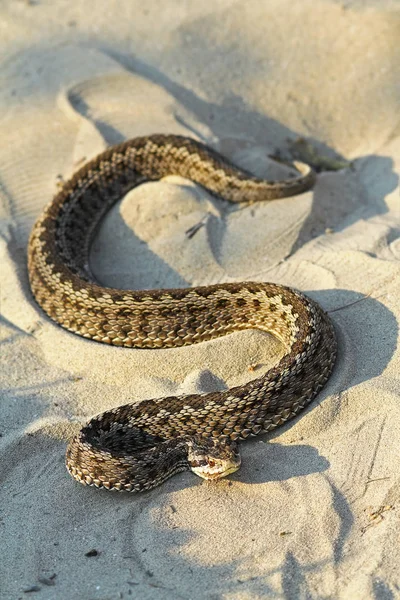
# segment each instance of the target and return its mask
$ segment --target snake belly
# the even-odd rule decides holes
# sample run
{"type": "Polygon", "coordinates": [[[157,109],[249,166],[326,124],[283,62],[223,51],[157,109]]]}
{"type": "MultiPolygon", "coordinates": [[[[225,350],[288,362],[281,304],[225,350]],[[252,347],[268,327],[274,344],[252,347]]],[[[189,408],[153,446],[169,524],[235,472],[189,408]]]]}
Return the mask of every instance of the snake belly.
{"type": "Polygon", "coordinates": [[[243,329],[258,329],[272,334],[285,345],[286,353],[280,361],[264,375],[244,385],[221,392],[154,399],[118,407],[94,417],[68,445],[66,462],[69,473],[81,483],[116,490],[141,491],[153,488],[175,473],[191,468],[189,457],[192,448],[203,443],[213,447],[212,467],[228,446],[253,435],[269,431],[296,415],[311,402],[327,381],[334,366],[337,345],[331,321],[319,305],[294,289],[271,283],[247,282],[212,285],[185,289],[128,290],[109,288],[100,285],[91,273],[89,261],[90,245],[99,222],[114,203],[135,186],[170,175],[179,175],[192,180],[210,192],[230,202],[263,201],[295,195],[311,188],[315,179],[312,169],[303,163],[294,163],[300,174],[295,178],[278,182],[262,180],[235,166],[212,149],[190,138],[171,135],[152,135],[134,139],[110,148],[78,170],[46,208],[33,227],[28,246],[28,270],[31,289],[36,301],[52,320],[71,332],[98,342],[133,348],[167,348],[199,343],[243,329]]]}

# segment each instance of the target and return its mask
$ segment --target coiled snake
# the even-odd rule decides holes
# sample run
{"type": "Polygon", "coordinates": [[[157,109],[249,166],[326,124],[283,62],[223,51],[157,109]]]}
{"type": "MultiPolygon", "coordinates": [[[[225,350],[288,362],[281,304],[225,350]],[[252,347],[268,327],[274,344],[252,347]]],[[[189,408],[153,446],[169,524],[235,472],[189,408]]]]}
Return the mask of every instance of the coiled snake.
{"type": "Polygon", "coordinates": [[[189,468],[202,477],[215,480],[239,468],[238,440],[271,430],[294,416],[313,400],[330,375],[336,357],[336,340],[330,320],[316,303],[295,290],[275,284],[254,282],[234,283],[193,288],[132,291],[102,287],[94,280],[89,264],[90,244],[97,225],[112,205],[134,186],[172,174],[188,178],[230,202],[271,200],[297,194],[313,186],[314,173],[307,165],[295,162],[299,177],[281,182],[270,182],[258,179],[231,164],[215,151],[189,138],[170,135],[153,135],[131,140],[111,148],[81,168],[56,196],[35,224],[29,241],[28,266],[31,289],[37,302],[49,317],[68,330],[86,338],[113,345],[140,348],[174,347],[200,342],[247,328],[257,328],[272,334],[285,344],[287,352],[275,367],[247,384],[221,392],[148,400],[115,408],[93,418],[68,445],[66,463],[70,474],[81,483],[117,490],[141,491],[153,488],[175,473],[189,468]]]}

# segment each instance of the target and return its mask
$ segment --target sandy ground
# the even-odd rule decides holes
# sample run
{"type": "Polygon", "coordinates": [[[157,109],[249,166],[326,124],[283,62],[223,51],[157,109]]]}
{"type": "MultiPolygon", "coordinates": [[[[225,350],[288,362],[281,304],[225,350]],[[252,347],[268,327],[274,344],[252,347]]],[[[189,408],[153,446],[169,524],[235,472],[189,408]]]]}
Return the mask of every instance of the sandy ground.
{"type": "Polygon", "coordinates": [[[0,440],[0,599],[22,598],[104,600],[136,598],[252,600],[256,598],[386,600],[400,598],[400,506],[399,502],[400,408],[398,329],[400,286],[400,212],[399,189],[400,145],[400,5],[394,1],[279,0],[150,2],[12,0],[0,4],[0,191],[3,201],[0,242],[2,302],[0,440]],[[170,394],[224,389],[255,377],[275,363],[282,351],[280,344],[262,333],[246,332],[184,349],[144,351],[104,347],[69,334],[49,321],[33,302],[27,281],[26,246],[30,228],[60,180],[109,145],[139,134],[173,132],[201,138],[259,176],[286,178],[289,169],[271,160],[271,155],[293,158],[298,137],[305,137],[322,157],[352,162],[344,169],[320,172],[315,190],[292,199],[233,208],[185,180],[174,178],[136,188],[109,212],[91,250],[93,269],[102,283],[123,288],[180,287],[239,280],[277,281],[305,291],[331,313],[339,341],[339,356],[333,377],[309,410],[273,435],[256,438],[242,445],[243,468],[228,479],[212,485],[186,472],[144,495],[114,494],[80,486],[69,477],[63,464],[66,441],[90,415],[126,402],[170,394]],[[207,215],[206,224],[189,240],[184,232],[207,215]],[[251,364],[261,365],[256,373],[248,369],[251,364]]]}

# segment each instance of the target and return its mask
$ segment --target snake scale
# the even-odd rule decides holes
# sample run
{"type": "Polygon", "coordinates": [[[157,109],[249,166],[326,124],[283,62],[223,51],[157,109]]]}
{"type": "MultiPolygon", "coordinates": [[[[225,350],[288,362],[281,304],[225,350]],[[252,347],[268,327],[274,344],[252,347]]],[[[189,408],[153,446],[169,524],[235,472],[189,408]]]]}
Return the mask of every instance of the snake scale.
{"type": "Polygon", "coordinates": [[[186,177],[229,202],[262,201],[294,195],[312,187],[315,177],[311,168],[302,163],[294,163],[299,173],[295,178],[277,182],[262,180],[236,167],[214,150],[190,138],[171,135],[152,135],[134,139],[110,148],[85,165],[65,184],[34,225],[28,246],[28,267],[31,289],[37,302],[49,317],[68,330],[89,339],[118,346],[141,348],[168,348],[201,342],[239,330],[254,328],[271,333],[285,345],[286,353],[280,361],[264,375],[244,385],[220,392],[154,399],[117,407],[92,418],[67,447],[66,462],[69,473],[81,483],[114,490],[141,491],[151,489],[176,472],[190,469],[205,479],[217,479],[236,470],[240,464],[238,441],[273,429],[294,416],[311,402],[327,381],[335,362],[336,340],[331,322],[319,305],[299,292],[278,284],[253,282],[230,283],[183,289],[127,290],[102,287],[93,277],[89,263],[90,245],[99,222],[112,205],[136,185],[172,174],[186,177]]]}

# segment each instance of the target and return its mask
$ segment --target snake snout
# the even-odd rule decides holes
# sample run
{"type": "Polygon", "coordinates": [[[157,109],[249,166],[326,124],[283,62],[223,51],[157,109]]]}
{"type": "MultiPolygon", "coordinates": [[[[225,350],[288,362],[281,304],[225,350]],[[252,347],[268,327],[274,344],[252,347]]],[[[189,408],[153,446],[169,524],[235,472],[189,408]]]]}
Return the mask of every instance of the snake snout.
{"type": "Polygon", "coordinates": [[[188,460],[191,470],[197,475],[208,480],[216,480],[225,477],[239,469],[241,461],[237,443],[230,440],[221,440],[217,438],[192,438],[188,443],[188,460]]]}

